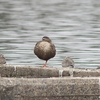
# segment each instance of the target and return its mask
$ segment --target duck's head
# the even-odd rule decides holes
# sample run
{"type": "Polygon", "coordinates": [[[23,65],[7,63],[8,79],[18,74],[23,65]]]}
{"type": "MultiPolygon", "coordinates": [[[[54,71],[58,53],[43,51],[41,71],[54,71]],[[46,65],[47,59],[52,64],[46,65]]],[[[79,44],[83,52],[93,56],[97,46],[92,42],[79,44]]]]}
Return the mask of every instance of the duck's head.
{"type": "Polygon", "coordinates": [[[49,37],[45,36],[42,38],[42,42],[43,41],[51,42],[51,39],[49,37]]]}

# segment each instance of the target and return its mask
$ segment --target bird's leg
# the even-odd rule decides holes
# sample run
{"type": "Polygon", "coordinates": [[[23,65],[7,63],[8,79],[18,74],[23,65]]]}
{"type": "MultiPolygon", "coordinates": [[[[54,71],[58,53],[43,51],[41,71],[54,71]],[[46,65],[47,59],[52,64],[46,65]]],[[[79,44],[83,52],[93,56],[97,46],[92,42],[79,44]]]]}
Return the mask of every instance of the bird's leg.
{"type": "Polygon", "coordinates": [[[49,67],[45,65],[47,65],[47,59],[45,63],[42,67],[47,67],[49,67]]]}

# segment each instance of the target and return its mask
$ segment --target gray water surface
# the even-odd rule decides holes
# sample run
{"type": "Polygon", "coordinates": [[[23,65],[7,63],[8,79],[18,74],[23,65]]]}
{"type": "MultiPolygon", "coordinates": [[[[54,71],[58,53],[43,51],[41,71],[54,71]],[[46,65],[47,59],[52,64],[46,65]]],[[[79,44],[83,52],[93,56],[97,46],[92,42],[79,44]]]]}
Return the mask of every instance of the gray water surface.
{"type": "Polygon", "coordinates": [[[75,62],[75,67],[78,68],[95,68],[99,66],[100,66],[100,0],[49,0],[51,1],[45,0],[14,0],[1,0],[0,3],[0,53],[4,54],[7,60],[8,65],[9,64],[30,65],[43,65],[44,61],[39,59],[34,55],[33,50],[34,47],[37,41],[40,41],[43,36],[49,36],[52,40],[56,47],[57,52],[56,56],[48,61],[48,66],[59,67],[61,67],[61,63],[63,59],[67,56],[70,56],[75,62]]]}

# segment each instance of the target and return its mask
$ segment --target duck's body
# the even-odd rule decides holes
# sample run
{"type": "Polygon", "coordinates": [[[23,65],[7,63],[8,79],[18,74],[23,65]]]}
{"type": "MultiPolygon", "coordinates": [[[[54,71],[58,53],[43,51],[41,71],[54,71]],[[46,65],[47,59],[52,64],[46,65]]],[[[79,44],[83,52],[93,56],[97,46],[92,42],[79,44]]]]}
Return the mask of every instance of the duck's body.
{"type": "Polygon", "coordinates": [[[54,57],[56,54],[56,50],[54,45],[49,37],[44,36],[42,39],[42,41],[37,42],[37,43],[34,48],[34,52],[36,56],[37,54],[37,57],[43,60],[46,60],[46,62],[43,67],[47,67],[46,64],[49,59],[54,57]]]}

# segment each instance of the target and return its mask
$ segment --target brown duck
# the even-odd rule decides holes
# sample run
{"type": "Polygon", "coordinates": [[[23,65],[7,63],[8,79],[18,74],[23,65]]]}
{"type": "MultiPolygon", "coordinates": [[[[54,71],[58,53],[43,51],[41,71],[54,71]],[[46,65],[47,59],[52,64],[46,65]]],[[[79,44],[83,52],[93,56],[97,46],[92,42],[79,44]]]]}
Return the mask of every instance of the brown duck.
{"type": "Polygon", "coordinates": [[[42,38],[42,41],[37,42],[34,48],[34,52],[37,57],[41,59],[46,61],[44,65],[41,67],[49,67],[45,65],[48,63],[46,62],[51,58],[53,58],[56,54],[56,50],[54,45],[49,37],[45,36],[42,38]]]}

